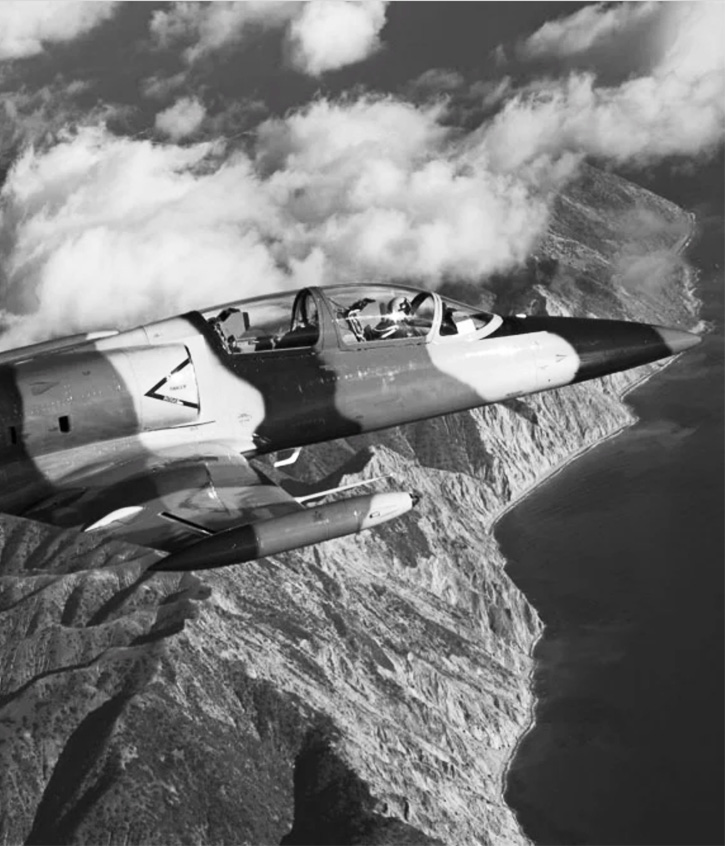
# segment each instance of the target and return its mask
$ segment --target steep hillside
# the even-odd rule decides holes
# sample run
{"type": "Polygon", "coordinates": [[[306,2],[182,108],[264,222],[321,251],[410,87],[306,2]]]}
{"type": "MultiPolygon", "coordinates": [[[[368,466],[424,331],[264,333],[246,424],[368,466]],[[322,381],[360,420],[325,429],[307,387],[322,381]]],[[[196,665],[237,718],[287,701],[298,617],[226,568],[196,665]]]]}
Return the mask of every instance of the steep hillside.
{"type": "MultiPolygon", "coordinates": [[[[505,767],[530,712],[529,652],[541,628],[537,617],[507,576],[490,530],[498,514],[564,461],[632,421],[621,393],[654,367],[459,415],[308,449],[285,481],[299,490],[385,473],[393,474],[388,484],[423,493],[418,510],[376,532],[199,576],[145,573],[155,552],[6,517],[0,519],[0,834],[3,843],[512,843],[524,842],[500,790],[505,767]]],[[[451,284],[448,291],[502,310],[625,317],[690,327],[697,321],[688,272],[676,256],[691,230],[689,216],[671,204],[613,175],[590,169],[556,201],[551,231],[523,271],[475,290],[451,284]]]]}

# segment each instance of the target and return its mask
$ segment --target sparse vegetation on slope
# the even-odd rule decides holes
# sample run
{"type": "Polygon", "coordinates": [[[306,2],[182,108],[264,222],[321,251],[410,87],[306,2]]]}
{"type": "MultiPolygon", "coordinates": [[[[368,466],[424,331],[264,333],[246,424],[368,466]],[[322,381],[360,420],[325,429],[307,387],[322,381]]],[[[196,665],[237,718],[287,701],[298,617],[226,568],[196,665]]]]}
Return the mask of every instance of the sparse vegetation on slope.
{"type": "MultiPolygon", "coordinates": [[[[8,517],[0,520],[0,836],[7,843],[421,843],[425,842],[522,844],[523,840],[500,789],[505,766],[530,711],[529,652],[541,626],[527,602],[508,578],[490,530],[498,513],[572,455],[631,422],[620,395],[641,373],[628,373],[492,407],[306,450],[287,481],[298,493],[362,476],[393,473],[395,484],[424,494],[418,510],[376,532],[202,576],[145,573],[153,552],[8,517]]],[[[687,274],[676,254],[690,223],[683,211],[621,179],[591,169],[557,201],[552,229],[523,272],[472,294],[494,309],[629,317],[689,327],[695,322],[695,304],[682,293],[687,274]]],[[[473,298],[451,283],[451,295],[473,298]]]]}

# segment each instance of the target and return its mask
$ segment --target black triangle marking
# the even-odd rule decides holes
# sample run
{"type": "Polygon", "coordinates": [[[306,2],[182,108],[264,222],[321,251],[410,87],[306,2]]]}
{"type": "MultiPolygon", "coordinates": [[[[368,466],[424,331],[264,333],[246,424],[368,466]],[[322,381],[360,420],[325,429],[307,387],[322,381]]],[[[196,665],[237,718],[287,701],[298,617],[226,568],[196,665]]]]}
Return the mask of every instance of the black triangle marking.
{"type": "Polygon", "coordinates": [[[153,386],[145,395],[145,396],[174,404],[181,405],[199,410],[199,404],[191,402],[175,397],[158,394],[158,390],[166,384],[172,376],[179,372],[192,362],[188,355],[183,362],[172,370],[169,374],[153,386]]]}

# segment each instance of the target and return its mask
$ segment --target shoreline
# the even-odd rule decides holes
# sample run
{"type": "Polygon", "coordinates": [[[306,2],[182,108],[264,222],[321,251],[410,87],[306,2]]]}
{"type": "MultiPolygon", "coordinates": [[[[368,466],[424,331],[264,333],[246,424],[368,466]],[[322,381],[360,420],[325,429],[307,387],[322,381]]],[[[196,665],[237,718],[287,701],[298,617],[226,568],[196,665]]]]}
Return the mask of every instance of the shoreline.
{"type": "MultiPolygon", "coordinates": [[[[639,422],[640,418],[628,406],[629,421],[593,443],[585,445],[562,460],[532,486],[515,497],[495,515],[489,531],[495,538],[495,530],[498,523],[510,510],[522,503],[525,499],[547,483],[551,481],[571,464],[592,450],[612,440],[631,428],[639,422]]],[[[524,843],[533,843],[523,831],[516,812],[506,801],[505,796],[509,773],[521,745],[536,725],[536,710],[538,701],[533,689],[534,675],[536,668],[534,653],[539,643],[546,634],[546,627],[543,623],[538,637],[532,642],[528,654],[531,664],[531,669],[526,679],[526,688],[530,695],[530,703],[526,722],[506,762],[501,776],[500,791],[502,801],[512,812],[520,835],[524,843]]],[[[662,363],[656,370],[644,374],[627,386],[617,395],[622,400],[632,391],[643,385],[680,357],[675,356],[662,363]]],[[[538,619],[540,618],[535,607],[531,606],[538,619]]],[[[502,558],[506,559],[496,542],[502,558]]]]}
{"type": "MultiPolygon", "coordinates": [[[[582,457],[590,451],[618,436],[636,424],[639,420],[638,416],[627,406],[627,411],[630,419],[622,425],[594,441],[583,445],[549,469],[530,486],[513,496],[511,500],[494,513],[488,531],[493,535],[497,524],[510,510],[522,503],[525,499],[565,470],[570,464],[582,457]]],[[[655,370],[645,373],[630,383],[620,392],[616,395],[619,401],[623,401],[627,395],[667,368],[678,359],[680,355],[676,355],[660,363],[655,363],[655,370]]]]}
{"type": "MultiPolygon", "coordinates": [[[[639,418],[628,406],[628,412],[631,419],[618,428],[589,444],[584,445],[555,465],[529,487],[513,497],[510,501],[493,513],[489,526],[489,532],[493,535],[497,523],[513,508],[565,469],[571,463],[598,446],[605,443],[635,425],[639,418]]],[[[654,362],[652,371],[644,373],[623,388],[616,396],[621,402],[627,395],[664,370],[680,358],[681,353],[662,361],[654,362]]],[[[698,313],[704,304],[698,295],[696,286],[697,272],[694,268],[692,272],[686,272],[682,285],[685,296],[692,301],[693,313],[698,313]]],[[[674,250],[679,256],[687,249],[696,232],[696,219],[693,212],[687,212],[691,225],[690,230],[674,250]]],[[[710,328],[700,319],[691,330],[706,333],[710,328]]]]}
{"type": "MultiPolygon", "coordinates": [[[[493,516],[489,530],[494,539],[497,524],[507,513],[544,485],[552,480],[572,463],[594,449],[617,437],[637,424],[641,420],[628,404],[627,409],[630,419],[615,430],[590,444],[586,444],[555,465],[531,486],[515,496],[493,516]]],[[[546,626],[542,624],[540,632],[529,648],[528,656],[531,662],[531,669],[526,678],[526,688],[530,696],[530,701],[527,718],[524,727],[508,757],[501,775],[500,788],[500,798],[512,813],[522,841],[529,844],[534,844],[522,829],[517,812],[506,801],[505,797],[510,770],[521,745],[536,725],[536,711],[538,700],[534,692],[534,676],[536,669],[534,651],[546,633],[546,626]]],[[[650,378],[659,374],[680,358],[680,354],[655,364],[655,369],[646,372],[626,386],[617,394],[619,401],[624,401],[628,394],[645,384],[650,378]]],[[[693,301],[695,314],[701,310],[703,303],[696,290],[697,270],[687,268],[683,285],[683,294],[693,301]]],[[[689,246],[695,235],[697,226],[695,213],[687,211],[691,229],[675,248],[676,255],[682,255],[689,246]]],[[[696,326],[707,332],[708,328],[700,318],[696,326]]],[[[497,547],[502,558],[506,560],[496,540],[497,547]]],[[[540,620],[537,609],[531,606],[536,616],[540,620]]]]}

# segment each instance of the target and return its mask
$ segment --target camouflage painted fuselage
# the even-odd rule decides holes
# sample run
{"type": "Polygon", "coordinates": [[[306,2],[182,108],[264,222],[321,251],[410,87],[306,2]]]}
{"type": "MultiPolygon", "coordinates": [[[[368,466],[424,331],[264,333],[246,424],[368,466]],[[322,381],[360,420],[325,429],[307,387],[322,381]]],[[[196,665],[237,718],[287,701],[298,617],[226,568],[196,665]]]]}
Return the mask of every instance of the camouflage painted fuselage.
{"type": "MultiPolygon", "coordinates": [[[[174,463],[163,484],[192,496],[214,476],[194,460],[221,449],[249,456],[347,436],[466,409],[591,378],[658,359],[689,347],[699,339],[687,333],[625,322],[556,318],[499,318],[410,289],[410,296],[424,297],[428,316],[414,335],[382,340],[360,332],[350,310],[339,307],[339,290],[306,289],[307,307],[316,310],[312,343],[294,345],[299,318],[285,337],[233,347],[207,313],[194,312],[95,340],[74,339],[0,355],[0,510],[37,515],[63,525],[76,525],[129,500],[140,502],[158,495],[157,468],[174,463]],[[87,502],[90,490],[96,491],[92,509],[87,502]]],[[[369,286],[382,303],[390,290],[369,286]]],[[[231,309],[249,320],[244,302],[231,309]]],[[[354,314],[375,311],[368,304],[354,314]]],[[[225,480],[212,480],[221,491],[225,480]]]]}

